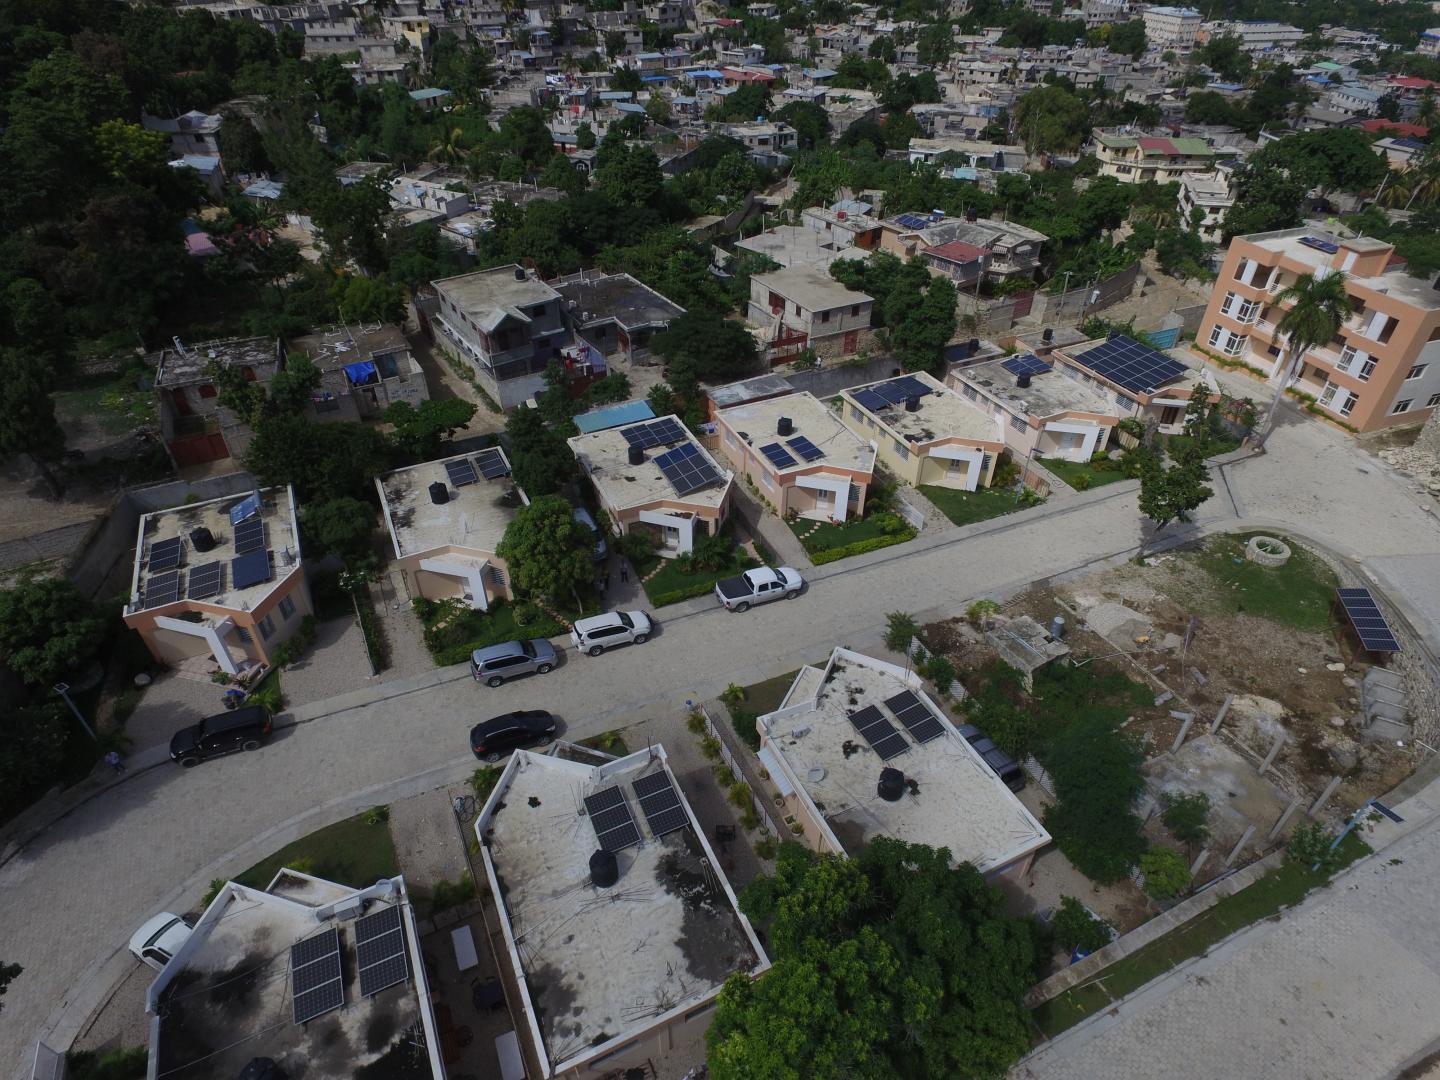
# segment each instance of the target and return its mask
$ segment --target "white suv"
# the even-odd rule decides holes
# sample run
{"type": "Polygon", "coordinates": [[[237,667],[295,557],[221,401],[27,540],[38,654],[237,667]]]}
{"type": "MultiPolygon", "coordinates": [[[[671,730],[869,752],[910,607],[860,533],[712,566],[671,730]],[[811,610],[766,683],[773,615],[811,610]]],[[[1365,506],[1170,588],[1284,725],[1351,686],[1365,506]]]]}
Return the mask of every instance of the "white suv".
{"type": "Polygon", "coordinates": [[[576,621],[570,637],[575,647],[591,656],[598,656],[609,647],[629,643],[644,643],[652,632],[652,622],[645,613],[638,611],[626,612],[609,612],[576,621]]]}

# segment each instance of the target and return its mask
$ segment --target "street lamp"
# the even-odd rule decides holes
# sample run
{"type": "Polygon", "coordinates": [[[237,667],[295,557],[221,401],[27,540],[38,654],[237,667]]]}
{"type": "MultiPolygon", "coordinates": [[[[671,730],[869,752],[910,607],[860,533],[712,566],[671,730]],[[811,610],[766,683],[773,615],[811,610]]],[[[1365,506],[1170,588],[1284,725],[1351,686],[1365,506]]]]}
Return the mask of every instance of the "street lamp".
{"type": "Polygon", "coordinates": [[[62,697],[91,739],[98,742],[98,737],[95,732],[69,694],[70,686],[63,682],[55,685],[52,689],[62,697]]]}

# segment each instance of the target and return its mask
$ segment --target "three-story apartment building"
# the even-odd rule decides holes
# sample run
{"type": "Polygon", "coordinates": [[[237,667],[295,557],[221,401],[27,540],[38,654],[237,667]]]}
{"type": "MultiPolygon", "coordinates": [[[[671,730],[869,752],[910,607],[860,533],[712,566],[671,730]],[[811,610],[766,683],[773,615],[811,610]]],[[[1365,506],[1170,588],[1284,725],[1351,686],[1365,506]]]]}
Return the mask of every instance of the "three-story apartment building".
{"type": "Polygon", "coordinates": [[[1263,370],[1274,383],[1282,380],[1291,360],[1279,324],[1286,310],[1277,297],[1301,275],[1343,273],[1354,310],[1332,341],[1306,352],[1294,385],[1328,415],[1360,432],[1424,420],[1440,403],[1440,294],[1431,280],[1414,277],[1393,262],[1394,246],[1374,238],[1342,238],[1303,227],[1238,237],[1232,241],[1195,340],[1202,348],[1263,370]]]}

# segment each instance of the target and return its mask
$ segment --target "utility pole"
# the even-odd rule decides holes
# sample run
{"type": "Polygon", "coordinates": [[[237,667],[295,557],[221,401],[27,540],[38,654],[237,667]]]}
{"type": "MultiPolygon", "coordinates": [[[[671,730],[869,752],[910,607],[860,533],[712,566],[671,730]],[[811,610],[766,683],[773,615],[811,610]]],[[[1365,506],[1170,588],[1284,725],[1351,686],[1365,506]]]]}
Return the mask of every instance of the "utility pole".
{"type": "Polygon", "coordinates": [[[70,686],[64,682],[54,685],[53,690],[62,697],[81,725],[92,740],[98,742],[98,736],[69,694],[70,686]]]}

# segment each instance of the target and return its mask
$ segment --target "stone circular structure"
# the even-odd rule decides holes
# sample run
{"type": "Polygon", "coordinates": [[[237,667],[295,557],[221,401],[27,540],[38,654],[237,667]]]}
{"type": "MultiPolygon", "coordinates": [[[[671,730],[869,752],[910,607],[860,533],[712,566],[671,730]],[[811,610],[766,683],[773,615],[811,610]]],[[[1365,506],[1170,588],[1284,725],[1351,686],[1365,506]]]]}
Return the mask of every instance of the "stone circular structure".
{"type": "Polygon", "coordinates": [[[1263,535],[1251,538],[1246,547],[1245,556],[1246,560],[1267,567],[1278,567],[1284,565],[1291,556],[1291,549],[1287,544],[1277,538],[1263,535]]]}

